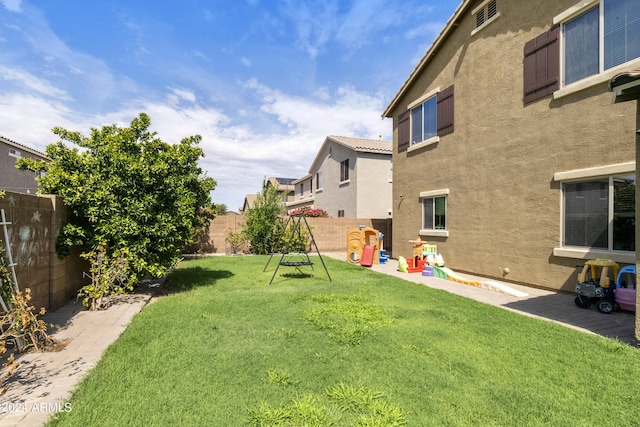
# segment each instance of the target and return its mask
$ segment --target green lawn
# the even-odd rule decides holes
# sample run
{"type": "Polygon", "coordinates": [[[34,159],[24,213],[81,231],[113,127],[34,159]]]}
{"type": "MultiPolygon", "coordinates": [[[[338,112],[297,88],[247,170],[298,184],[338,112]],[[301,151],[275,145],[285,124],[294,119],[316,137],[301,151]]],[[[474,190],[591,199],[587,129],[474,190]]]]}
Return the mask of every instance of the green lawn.
{"type": "Polygon", "coordinates": [[[329,281],[319,262],[310,277],[299,277],[293,268],[281,267],[272,285],[268,285],[277,259],[263,272],[268,257],[215,257],[182,262],[165,284],[173,293],[145,307],[73,394],[72,412],[57,414],[50,426],[397,426],[536,426],[628,426],[640,424],[640,351],[616,341],[575,331],[549,322],[534,319],[325,257],[333,282],[329,281]]]}

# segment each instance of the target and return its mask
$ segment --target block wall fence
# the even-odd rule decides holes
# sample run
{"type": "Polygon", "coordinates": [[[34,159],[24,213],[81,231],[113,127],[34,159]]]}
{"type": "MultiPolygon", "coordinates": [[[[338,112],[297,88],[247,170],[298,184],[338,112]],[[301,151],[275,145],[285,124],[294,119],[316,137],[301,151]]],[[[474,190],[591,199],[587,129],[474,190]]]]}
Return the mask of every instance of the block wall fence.
{"type": "MultiPolygon", "coordinates": [[[[346,259],[347,243],[347,230],[359,226],[371,227],[383,233],[383,248],[391,254],[392,219],[343,218],[305,218],[311,228],[314,239],[320,252],[344,252],[346,259]]],[[[199,252],[206,254],[226,254],[228,250],[225,239],[229,232],[237,232],[241,231],[245,223],[244,217],[236,214],[228,214],[215,218],[209,225],[208,232],[203,235],[198,248],[194,248],[199,252]]]]}
{"type": "Polygon", "coordinates": [[[32,293],[32,303],[38,311],[42,306],[49,311],[57,309],[76,296],[78,290],[88,282],[83,277],[83,271],[89,271],[87,262],[79,257],[79,251],[73,251],[70,257],[60,260],[55,251],[56,237],[68,214],[67,210],[60,197],[51,195],[36,195],[7,192],[0,200],[0,209],[4,209],[6,221],[12,224],[7,225],[9,243],[5,241],[4,231],[0,231],[0,239],[10,248],[18,283],[20,289],[30,288],[32,293]]]}

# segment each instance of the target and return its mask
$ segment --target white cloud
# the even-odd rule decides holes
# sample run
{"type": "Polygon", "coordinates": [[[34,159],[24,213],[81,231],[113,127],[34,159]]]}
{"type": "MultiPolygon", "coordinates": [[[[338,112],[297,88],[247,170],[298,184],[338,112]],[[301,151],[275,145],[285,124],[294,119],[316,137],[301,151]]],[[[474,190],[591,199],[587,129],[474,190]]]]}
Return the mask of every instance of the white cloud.
{"type": "Polygon", "coordinates": [[[20,0],[0,0],[0,1],[6,9],[13,12],[20,13],[22,10],[21,5],[22,1],[20,0]]]}
{"type": "Polygon", "coordinates": [[[29,91],[34,91],[43,95],[44,95],[62,100],[69,100],[71,99],[65,91],[54,86],[49,82],[43,79],[41,79],[25,71],[10,68],[0,64],[0,79],[16,82],[20,83],[23,87],[29,91]]]}

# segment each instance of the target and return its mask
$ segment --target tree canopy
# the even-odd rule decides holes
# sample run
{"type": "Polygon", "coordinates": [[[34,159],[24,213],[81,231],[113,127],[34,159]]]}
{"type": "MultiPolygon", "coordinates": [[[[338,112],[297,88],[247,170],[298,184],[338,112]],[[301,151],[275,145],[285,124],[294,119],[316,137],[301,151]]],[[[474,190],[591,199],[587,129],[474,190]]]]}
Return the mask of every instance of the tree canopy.
{"type": "Polygon", "coordinates": [[[114,256],[125,256],[131,274],[161,276],[176,262],[184,246],[194,237],[194,233],[210,219],[210,193],[216,186],[215,180],[204,175],[197,162],[205,153],[197,146],[202,138],[198,135],[183,138],[178,144],[165,143],[149,130],[151,120],[147,114],[141,113],[127,128],[114,125],[92,128],[90,137],[58,127],[52,131],[62,140],[46,147],[46,155],[52,160],[48,163],[24,158],[19,160],[18,168],[46,172],[39,179],[42,193],[60,195],[70,210],[70,220],[63,227],[58,237],[57,248],[59,256],[67,255],[72,246],[79,246],[83,251],[95,253],[99,248],[114,256]]]}

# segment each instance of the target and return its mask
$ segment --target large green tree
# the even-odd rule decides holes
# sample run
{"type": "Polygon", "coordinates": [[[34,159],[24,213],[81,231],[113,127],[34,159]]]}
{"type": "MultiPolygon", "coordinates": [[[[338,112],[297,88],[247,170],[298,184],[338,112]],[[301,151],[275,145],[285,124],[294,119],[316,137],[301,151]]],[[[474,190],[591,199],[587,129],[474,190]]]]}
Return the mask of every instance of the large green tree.
{"type": "Polygon", "coordinates": [[[46,154],[52,161],[48,163],[22,158],[19,162],[19,168],[46,172],[39,180],[42,193],[61,195],[70,212],[70,220],[63,227],[58,237],[57,247],[59,256],[67,255],[72,246],[79,246],[94,264],[97,259],[106,260],[108,265],[124,266],[128,277],[140,277],[146,275],[160,277],[177,261],[184,247],[194,236],[196,231],[209,219],[210,193],[215,187],[215,181],[205,176],[197,161],[205,155],[197,146],[201,139],[199,135],[184,138],[177,144],[165,143],[149,130],[151,119],[142,112],[127,128],[114,125],[92,128],[90,137],[58,127],[52,131],[62,140],[46,147],[46,154]]]}

